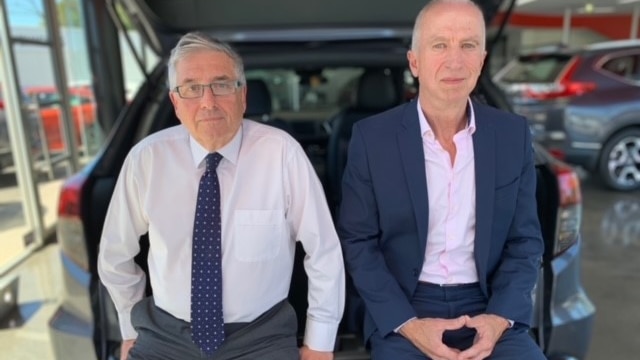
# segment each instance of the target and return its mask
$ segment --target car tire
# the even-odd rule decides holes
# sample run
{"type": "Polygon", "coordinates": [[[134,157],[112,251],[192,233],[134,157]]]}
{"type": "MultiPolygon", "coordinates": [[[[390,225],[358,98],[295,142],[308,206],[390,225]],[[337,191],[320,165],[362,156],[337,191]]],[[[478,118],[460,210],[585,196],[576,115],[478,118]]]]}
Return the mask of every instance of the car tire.
{"type": "Polygon", "coordinates": [[[622,131],[610,138],[602,149],[598,166],[598,171],[600,179],[606,186],[612,189],[620,191],[630,191],[640,189],[640,128],[631,128],[622,131]]]}

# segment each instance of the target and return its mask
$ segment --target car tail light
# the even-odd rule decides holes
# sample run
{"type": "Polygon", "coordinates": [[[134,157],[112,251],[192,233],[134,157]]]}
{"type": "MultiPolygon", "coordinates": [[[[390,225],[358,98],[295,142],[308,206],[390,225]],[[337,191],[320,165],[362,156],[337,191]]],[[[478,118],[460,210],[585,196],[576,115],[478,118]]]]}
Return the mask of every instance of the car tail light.
{"type": "Polygon", "coordinates": [[[559,201],[559,205],[556,228],[556,242],[554,245],[554,256],[558,256],[573,245],[578,241],[582,215],[582,203],[580,181],[576,172],[570,167],[561,163],[554,163],[552,167],[558,181],[559,201]]]}
{"type": "Polygon", "coordinates": [[[564,161],[566,156],[566,154],[564,150],[557,148],[549,148],[548,151],[550,154],[550,155],[559,160],[564,161]]]}
{"type": "Polygon", "coordinates": [[[82,189],[86,181],[86,175],[81,172],[71,177],[65,181],[61,191],[58,208],[57,238],[62,251],[66,256],[83,269],[89,271],[88,257],[86,247],[85,236],[82,222],[80,217],[81,211],[81,197],[82,189]]]}
{"type": "Polygon", "coordinates": [[[572,79],[574,74],[579,67],[581,61],[578,57],[574,57],[569,63],[567,68],[561,76],[559,81],[553,84],[537,85],[529,85],[524,91],[524,96],[532,99],[541,100],[550,100],[580,96],[596,89],[596,84],[592,82],[587,82],[573,81],[572,79]]]}

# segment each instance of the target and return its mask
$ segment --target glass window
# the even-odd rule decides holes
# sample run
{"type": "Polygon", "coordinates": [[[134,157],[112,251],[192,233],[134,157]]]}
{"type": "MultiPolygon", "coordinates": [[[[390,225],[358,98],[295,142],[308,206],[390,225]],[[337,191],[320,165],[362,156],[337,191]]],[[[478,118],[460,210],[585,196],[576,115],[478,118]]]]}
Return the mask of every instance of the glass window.
{"type": "Polygon", "coordinates": [[[637,63],[637,56],[633,55],[627,55],[609,59],[602,67],[602,69],[614,75],[630,79],[634,79],[634,74],[637,81],[637,66],[634,65],[637,63]]]}
{"type": "Polygon", "coordinates": [[[0,94],[0,195],[0,209],[11,209],[0,213],[0,270],[18,260],[40,245],[44,237],[52,234],[57,220],[57,201],[62,180],[93,157],[102,143],[103,133],[96,118],[95,105],[91,88],[92,75],[90,70],[81,0],[54,1],[59,27],[52,35],[47,25],[52,19],[43,0],[17,1],[6,2],[11,42],[10,48],[16,61],[7,71],[15,73],[18,95],[22,101],[22,119],[8,117],[4,102],[8,99],[7,93],[0,94]],[[54,62],[58,58],[64,67],[70,98],[69,119],[63,116],[57,78],[54,62]],[[70,143],[65,131],[65,123],[70,130],[70,136],[75,137],[75,149],[70,143]],[[61,47],[56,49],[50,39],[59,39],[61,47]],[[78,155],[78,164],[74,159],[78,155]]]}
{"type": "Polygon", "coordinates": [[[570,56],[558,55],[550,56],[531,56],[521,57],[513,62],[505,73],[500,77],[499,81],[506,83],[547,83],[554,82],[565,67],[571,58],[570,56]]]}
{"type": "Polygon", "coordinates": [[[273,113],[274,117],[286,119],[310,119],[325,120],[341,109],[352,104],[355,94],[358,78],[365,70],[357,67],[342,67],[340,68],[329,68],[310,70],[276,69],[258,70],[247,70],[246,79],[260,79],[266,84],[271,96],[273,113]]]}

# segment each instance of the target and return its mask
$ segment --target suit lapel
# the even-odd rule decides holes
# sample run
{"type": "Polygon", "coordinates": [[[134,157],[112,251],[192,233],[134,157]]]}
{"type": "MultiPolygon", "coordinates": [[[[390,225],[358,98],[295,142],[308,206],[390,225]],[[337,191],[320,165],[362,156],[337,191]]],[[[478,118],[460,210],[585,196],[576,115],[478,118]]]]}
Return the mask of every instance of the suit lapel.
{"type": "Polygon", "coordinates": [[[421,254],[425,254],[428,225],[428,196],[427,189],[424,153],[421,136],[416,102],[412,101],[406,105],[400,129],[397,135],[398,144],[407,183],[414,210],[414,214],[418,229],[418,238],[421,254]]]}
{"type": "Polygon", "coordinates": [[[476,130],[473,137],[475,165],[476,197],[476,230],[474,248],[476,266],[481,285],[486,292],[486,280],[488,256],[491,246],[491,231],[493,220],[494,199],[495,185],[495,131],[491,123],[487,119],[482,107],[474,102],[474,109],[476,125],[476,130]]]}

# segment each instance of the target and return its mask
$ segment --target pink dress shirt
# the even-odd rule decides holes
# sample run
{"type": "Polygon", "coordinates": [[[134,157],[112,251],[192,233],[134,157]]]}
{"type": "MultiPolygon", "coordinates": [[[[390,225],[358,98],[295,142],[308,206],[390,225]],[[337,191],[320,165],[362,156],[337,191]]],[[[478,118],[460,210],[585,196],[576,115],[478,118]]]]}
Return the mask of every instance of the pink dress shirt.
{"type": "Polygon", "coordinates": [[[419,279],[421,281],[439,284],[460,284],[478,282],[474,256],[475,223],[476,217],[476,195],[474,153],[472,136],[475,131],[475,119],[471,102],[469,102],[469,119],[468,126],[454,135],[454,142],[457,150],[453,165],[448,153],[437,140],[418,102],[417,102],[425,159],[429,212],[425,259],[419,279]]]}

